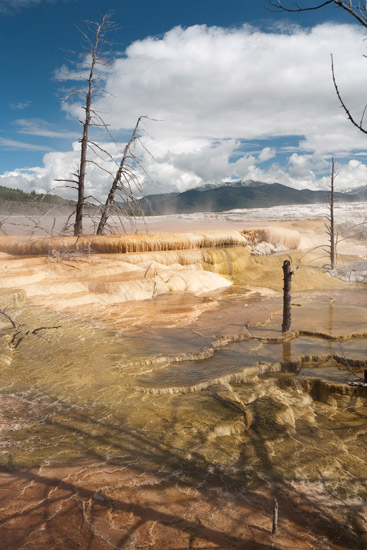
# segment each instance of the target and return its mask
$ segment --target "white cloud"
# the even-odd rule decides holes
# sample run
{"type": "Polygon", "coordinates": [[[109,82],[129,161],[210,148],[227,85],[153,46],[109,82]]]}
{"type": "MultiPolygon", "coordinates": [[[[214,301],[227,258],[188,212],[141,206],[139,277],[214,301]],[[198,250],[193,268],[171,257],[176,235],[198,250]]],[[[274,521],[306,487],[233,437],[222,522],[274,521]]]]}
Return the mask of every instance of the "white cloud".
{"type": "Polygon", "coordinates": [[[265,147],[260,153],[259,156],[259,160],[260,162],[264,162],[276,156],[276,150],[273,148],[269,147],[265,147]]]}
{"type": "Polygon", "coordinates": [[[31,101],[28,101],[24,102],[19,102],[11,103],[9,104],[9,108],[13,110],[23,110],[27,108],[31,105],[31,101]]]}
{"type": "MultiPolygon", "coordinates": [[[[6,172],[0,176],[0,185],[22,188],[23,190],[30,191],[34,189],[38,192],[45,192],[52,191],[67,198],[76,199],[75,185],[70,181],[55,181],[58,180],[75,180],[73,174],[77,173],[80,156],[80,142],[73,142],[73,151],[61,152],[49,152],[44,155],[43,160],[43,166],[24,169],[17,169],[6,172]]],[[[88,164],[88,171],[86,181],[86,195],[92,195],[98,198],[105,198],[111,184],[112,178],[116,171],[117,165],[110,160],[102,161],[99,156],[90,151],[89,158],[99,164],[104,170],[99,169],[96,165],[92,163],[88,164]],[[111,175],[106,172],[110,171],[111,175]]],[[[115,156],[117,151],[121,153],[124,144],[120,144],[117,149],[117,144],[105,143],[99,144],[112,155],[110,156],[115,156]]]]}
{"type": "Polygon", "coordinates": [[[52,124],[44,120],[37,118],[33,118],[29,119],[19,119],[14,122],[19,128],[18,133],[22,134],[31,135],[54,138],[72,139],[76,139],[80,136],[75,132],[71,132],[58,129],[55,124],[52,124]]]}
{"type": "MultiPolygon", "coordinates": [[[[43,158],[43,166],[25,169],[17,169],[6,172],[0,176],[0,184],[6,186],[14,188],[20,188],[26,191],[36,190],[38,192],[47,192],[61,185],[55,182],[55,178],[70,178],[70,174],[77,166],[78,159],[79,155],[76,143],[74,150],[66,153],[56,152],[50,152],[45,154],[43,158]]],[[[75,198],[75,192],[64,188],[62,195],[71,198],[75,198]]]]}
{"type": "MultiPolygon", "coordinates": [[[[347,163],[342,165],[336,162],[335,171],[336,176],[335,179],[335,190],[353,189],[360,186],[365,186],[367,183],[367,165],[354,158],[347,163]]],[[[330,178],[326,176],[320,180],[319,185],[322,188],[327,189],[330,184],[330,178]]]]}
{"type": "Polygon", "coordinates": [[[52,149],[47,146],[38,145],[5,138],[0,138],[0,147],[10,150],[34,151],[49,151],[52,149]]]}
{"type": "Polygon", "coordinates": [[[341,90],[351,108],[363,108],[364,104],[359,92],[367,85],[366,62],[363,57],[363,30],[351,25],[324,24],[309,30],[294,27],[291,34],[266,33],[247,26],[239,29],[224,29],[216,27],[194,26],[187,29],[176,27],[159,39],[150,37],[134,43],[127,48],[125,57],[116,59],[110,70],[105,87],[114,95],[100,100],[101,110],[109,112],[107,119],[115,130],[132,127],[138,115],[145,114],[163,121],[153,130],[158,136],[167,135],[249,139],[289,135],[304,135],[309,148],[326,132],[334,138],[332,147],[338,139],[343,143],[346,130],[353,140],[343,147],[361,146],[361,139],[357,131],[352,131],[346,118],[340,110],[333,88],[330,69],[330,52],[333,51],[341,90]]]}
{"type": "MultiPolygon", "coordinates": [[[[348,160],[339,163],[338,185],[340,189],[366,184],[366,166],[352,157],[359,154],[366,146],[366,138],[352,126],[341,109],[333,88],[330,66],[330,51],[334,54],[335,69],[341,93],[354,115],[359,119],[364,107],[363,91],[367,83],[367,62],[363,55],[365,47],[363,29],[353,25],[338,25],[334,23],[320,25],[310,29],[295,27],[282,31],[265,32],[249,26],[234,29],[200,26],[173,29],[160,38],[149,37],[130,45],[123,56],[116,58],[108,71],[104,70],[105,86],[112,94],[99,99],[96,105],[115,134],[133,128],[139,115],[147,115],[161,122],[144,121],[144,126],[153,139],[145,142],[155,159],[140,149],[144,164],[153,181],[144,180],[145,192],[181,191],[209,182],[217,183],[235,177],[282,183],[296,187],[327,188],[330,156],[348,160]],[[287,147],[277,147],[273,138],[298,135],[299,143],[289,141],[287,147]],[[249,152],[242,152],[245,141],[249,152]],[[253,152],[247,146],[254,141],[253,152]]],[[[35,184],[49,188],[55,177],[67,177],[77,162],[77,143],[69,153],[47,153],[44,158],[44,166],[27,173],[27,178],[34,178],[35,184]]],[[[108,189],[108,176],[90,164],[88,173],[89,187],[93,194],[103,197],[108,189]]],[[[22,120],[22,132],[36,135],[52,135],[57,131],[43,123],[22,120]]],[[[81,106],[75,101],[64,107],[70,117],[78,118],[81,106]]],[[[55,75],[75,79],[75,72],[62,67],[55,75]]]]}

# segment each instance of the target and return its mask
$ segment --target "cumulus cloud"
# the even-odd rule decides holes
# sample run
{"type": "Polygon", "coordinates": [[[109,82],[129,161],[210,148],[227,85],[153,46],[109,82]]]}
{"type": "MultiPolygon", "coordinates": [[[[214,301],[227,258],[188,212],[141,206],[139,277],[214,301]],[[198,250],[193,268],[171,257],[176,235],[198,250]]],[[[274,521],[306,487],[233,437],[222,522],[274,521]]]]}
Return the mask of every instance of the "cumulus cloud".
{"type": "MultiPolygon", "coordinates": [[[[80,158],[80,142],[76,140],[73,144],[73,150],[65,152],[47,152],[43,158],[43,166],[8,171],[0,176],[0,185],[21,188],[26,191],[35,190],[40,193],[55,192],[66,198],[76,199],[75,185],[71,181],[76,179],[74,175],[77,171],[80,158]],[[59,180],[71,180],[69,181],[57,181],[59,180]]],[[[86,183],[86,194],[101,199],[105,198],[117,169],[117,163],[123,150],[124,144],[112,143],[100,143],[101,147],[110,153],[103,161],[98,150],[89,152],[89,158],[92,162],[88,164],[86,183]]]]}
{"type": "MultiPolygon", "coordinates": [[[[254,179],[271,183],[275,181],[296,187],[325,188],[328,183],[328,173],[331,154],[340,159],[338,185],[340,189],[365,184],[366,169],[361,160],[351,160],[365,149],[365,137],[352,126],[341,109],[332,84],[330,65],[330,51],[334,54],[335,69],[339,87],[345,101],[358,120],[364,108],[363,92],[367,83],[366,61],[363,57],[365,47],[363,29],[357,26],[325,23],[309,29],[294,26],[285,32],[278,28],[269,33],[250,26],[228,29],[198,25],[187,28],[176,27],[160,37],[149,37],[131,44],[123,55],[115,58],[111,66],[103,71],[104,86],[111,94],[99,98],[95,105],[116,135],[134,127],[138,116],[147,115],[159,121],[144,120],[145,129],[153,139],[145,142],[154,159],[142,148],[138,151],[151,178],[143,180],[145,193],[183,190],[210,182],[217,183],[233,178],[254,179]],[[274,146],[274,140],[288,137],[288,147],[274,146]]],[[[71,173],[70,160],[76,161],[76,145],[71,153],[47,153],[44,158],[44,166],[32,172],[37,184],[49,186],[58,173],[71,173]]],[[[108,176],[90,165],[88,175],[90,188],[102,197],[108,191],[108,176]]],[[[41,123],[22,120],[22,131],[38,136],[55,131],[41,123]]],[[[80,117],[81,107],[75,95],[73,102],[62,105],[69,117],[80,117]]],[[[75,71],[63,67],[54,74],[75,80],[75,71]]]]}
{"type": "Polygon", "coordinates": [[[330,68],[330,52],[333,52],[341,89],[348,104],[353,108],[363,107],[363,100],[358,92],[364,89],[367,83],[365,60],[363,58],[363,30],[351,25],[322,24],[311,29],[294,28],[286,34],[275,32],[266,33],[248,26],[237,29],[225,29],[216,27],[194,26],[187,29],[176,27],[160,38],[148,38],[134,43],[127,48],[125,56],[115,60],[107,77],[106,87],[114,95],[101,99],[101,110],[109,111],[108,120],[114,129],[130,127],[141,113],[163,121],[155,131],[160,135],[204,136],[214,138],[232,138],[251,139],[285,135],[305,135],[305,144],[311,148],[318,136],[327,134],[335,137],[329,148],[334,149],[338,137],[344,148],[361,147],[361,139],[357,131],[352,131],[339,107],[332,84],[330,68]],[[350,143],[350,136],[354,136],[354,142],[350,143]],[[346,130],[349,142],[345,143],[346,130]]]}
{"type": "MultiPolygon", "coordinates": [[[[353,159],[343,165],[336,163],[335,170],[336,175],[335,180],[335,190],[351,190],[357,187],[365,186],[367,181],[367,165],[356,159],[353,159]]],[[[328,189],[330,182],[330,177],[324,176],[319,182],[319,188],[328,189]]]]}
{"type": "MultiPolygon", "coordinates": [[[[20,188],[26,191],[32,191],[33,189],[40,193],[46,193],[61,185],[55,182],[55,178],[66,178],[70,176],[70,172],[74,170],[77,166],[79,153],[78,150],[78,144],[75,144],[73,150],[65,153],[57,152],[49,152],[44,155],[43,160],[43,166],[23,169],[17,169],[6,172],[0,176],[0,184],[6,186],[14,188],[20,188]]],[[[75,198],[75,192],[69,189],[64,188],[62,195],[66,197],[75,198]]]]}

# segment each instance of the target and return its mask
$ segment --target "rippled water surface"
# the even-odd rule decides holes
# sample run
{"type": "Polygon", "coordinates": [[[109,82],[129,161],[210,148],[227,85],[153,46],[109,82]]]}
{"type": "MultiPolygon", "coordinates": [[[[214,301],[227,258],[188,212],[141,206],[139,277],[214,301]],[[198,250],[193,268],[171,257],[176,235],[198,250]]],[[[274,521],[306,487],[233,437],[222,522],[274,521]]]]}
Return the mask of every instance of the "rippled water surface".
{"type": "Polygon", "coordinates": [[[353,361],[366,359],[367,339],[363,332],[366,322],[365,307],[361,307],[366,295],[360,288],[346,293],[300,295],[294,298],[294,329],[307,332],[281,342],[280,298],[261,299],[238,284],[221,295],[218,306],[187,327],[171,329],[148,329],[128,335],[105,329],[101,326],[27,305],[17,312],[17,320],[31,327],[61,326],[41,333],[44,338],[28,334],[13,352],[13,361],[0,371],[0,386],[3,395],[13,396],[9,410],[4,412],[3,424],[5,436],[0,453],[0,461],[4,466],[13,467],[96,459],[131,461],[158,472],[162,467],[169,469],[218,468],[247,475],[254,478],[316,476],[325,452],[336,457],[334,466],[330,465],[333,477],[338,464],[344,464],[344,479],[356,475],[356,459],[364,455],[366,439],[363,395],[342,394],[343,406],[339,410],[325,388],[321,402],[313,399],[313,382],[300,382],[317,378],[335,384],[356,380],[362,369],[328,359],[323,362],[312,358],[335,355],[353,361]],[[303,356],[308,357],[307,363],[297,369],[293,364],[303,356]],[[324,445],[317,449],[313,443],[316,432],[324,445]],[[334,424],[330,422],[329,405],[336,415],[334,424]],[[348,440],[348,452],[341,451],[348,440]],[[337,339],[324,337],[331,334],[337,339]]]}

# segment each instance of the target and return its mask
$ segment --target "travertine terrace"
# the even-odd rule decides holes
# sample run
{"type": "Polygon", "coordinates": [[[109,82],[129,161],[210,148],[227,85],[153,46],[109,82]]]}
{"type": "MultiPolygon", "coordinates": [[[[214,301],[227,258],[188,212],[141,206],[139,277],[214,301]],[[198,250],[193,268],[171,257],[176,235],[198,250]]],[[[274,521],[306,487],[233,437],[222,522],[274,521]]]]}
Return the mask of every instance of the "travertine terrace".
{"type": "MultiPolygon", "coordinates": [[[[366,359],[367,334],[366,293],[364,285],[351,284],[327,274],[325,257],[310,249],[323,239],[305,222],[250,227],[193,231],[189,233],[96,238],[35,239],[4,237],[0,239],[0,305],[16,324],[15,330],[4,315],[1,319],[1,478],[2,518],[0,528],[4,549],[137,549],[226,548],[337,549],[364,548],[366,524],[364,455],[366,446],[366,389],[346,384],[361,377],[366,359]],[[286,258],[299,267],[293,280],[293,331],[284,337],[281,332],[282,261],[286,258]],[[277,246],[278,252],[267,257],[250,253],[260,240],[277,246]],[[274,496],[279,501],[280,519],[276,539],[271,534],[274,496]]],[[[354,259],[344,256],[343,267],[354,259]]]]}

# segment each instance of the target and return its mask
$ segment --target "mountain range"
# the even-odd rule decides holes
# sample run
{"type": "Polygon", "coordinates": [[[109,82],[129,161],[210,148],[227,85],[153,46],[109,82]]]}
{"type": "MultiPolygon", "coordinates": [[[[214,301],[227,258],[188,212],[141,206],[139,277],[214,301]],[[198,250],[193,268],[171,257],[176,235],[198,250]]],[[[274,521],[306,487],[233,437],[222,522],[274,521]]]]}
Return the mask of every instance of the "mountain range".
{"type": "MultiPolygon", "coordinates": [[[[329,203],[329,191],[314,191],[307,189],[298,190],[278,183],[270,184],[258,181],[248,180],[237,180],[233,182],[226,182],[218,186],[209,184],[180,193],[157,194],[145,196],[139,200],[141,207],[145,213],[154,215],[203,212],[207,211],[218,212],[235,209],[254,208],[264,208],[281,205],[329,203]]],[[[334,202],[362,202],[367,201],[367,185],[348,192],[334,192],[334,202]]]]}
{"type": "MultiPolygon", "coordinates": [[[[328,203],[329,197],[329,191],[314,191],[307,189],[298,190],[278,183],[271,184],[252,180],[236,180],[223,183],[219,185],[208,184],[182,192],[167,193],[148,195],[139,199],[139,203],[145,215],[155,215],[206,212],[219,212],[236,209],[253,208],[265,208],[274,206],[321,203],[328,203]]],[[[40,214],[48,211],[53,205],[57,205],[62,211],[75,205],[75,201],[66,200],[56,195],[42,195],[34,192],[26,193],[17,189],[12,189],[0,186],[0,214],[40,214]]],[[[367,202],[367,185],[347,192],[334,191],[334,202],[367,202]]],[[[87,202],[86,208],[96,208],[87,202]]],[[[129,211],[129,206],[122,204],[129,211]]]]}

